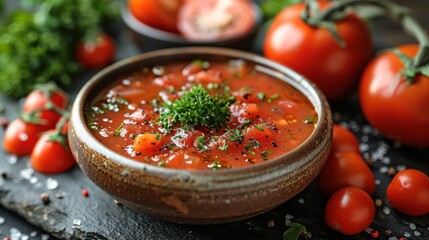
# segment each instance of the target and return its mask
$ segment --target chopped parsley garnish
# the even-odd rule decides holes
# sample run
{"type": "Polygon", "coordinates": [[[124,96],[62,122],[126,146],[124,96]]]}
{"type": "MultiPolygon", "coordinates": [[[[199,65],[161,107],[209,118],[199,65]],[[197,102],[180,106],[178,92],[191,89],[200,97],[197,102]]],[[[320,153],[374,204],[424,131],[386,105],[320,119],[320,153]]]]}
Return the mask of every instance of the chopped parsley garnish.
{"type": "Polygon", "coordinates": [[[228,144],[227,146],[226,141],[224,141],[222,146],[219,146],[216,148],[222,151],[226,151],[228,148],[228,144]]]}
{"type": "Polygon", "coordinates": [[[244,139],[244,137],[239,129],[235,129],[233,130],[229,130],[228,139],[232,142],[239,142],[241,143],[244,139]]]}
{"type": "Polygon", "coordinates": [[[314,123],[315,121],[314,117],[308,117],[304,119],[304,123],[314,123]]]}
{"type": "Polygon", "coordinates": [[[185,129],[191,129],[203,126],[212,129],[218,130],[226,125],[231,115],[229,107],[232,102],[232,98],[226,98],[218,96],[213,97],[205,90],[203,86],[200,85],[193,88],[189,91],[183,94],[181,98],[169,104],[165,103],[162,108],[158,120],[161,124],[163,128],[169,131],[175,126],[178,125],[185,129]]]}
{"type": "Polygon", "coordinates": [[[205,145],[206,139],[202,136],[198,136],[197,138],[197,142],[198,148],[200,152],[205,152],[209,150],[205,145]]]}
{"type": "Polygon", "coordinates": [[[210,63],[208,61],[204,61],[200,59],[199,59],[192,61],[192,64],[196,65],[202,68],[202,69],[206,69],[210,68],[210,63]]]}
{"type": "Polygon", "coordinates": [[[272,152],[273,154],[273,150],[270,149],[262,152],[261,151],[261,155],[262,159],[266,161],[267,159],[268,161],[268,157],[272,152]]]}
{"type": "Polygon", "coordinates": [[[263,124],[256,124],[255,127],[259,130],[263,132],[264,131],[263,124]]]}
{"type": "Polygon", "coordinates": [[[215,161],[213,162],[207,166],[213,170],[218,170],[216,169],[222,168],[222,166],[220,162],[219,161],[215,161]]]}
{"type": "Polygon", "coordinates": [[[125,124],[122,122],[115,131],[113,135],[114,136],[119,136],[120,135],[125,124]]]}
{"type": "Polygon", "coordinates": [[[257,98],[262,101],[263,100],[264,100],[266,96],[265,97],[265,93],[260,92],[256,94],[257,98]]]}
{"type": "Polygon", "coordinates": [[[275,94],[273,95],[269,97],[268,97],[267,101],[270,102],[271,102],[281,97],[280,96],[279,94],[275,94]]]}
{"type": "Polygon", "coordinates": [[[166,167],[166,165],[164,161],[160,161],[159,163],[158,161],[158,167],[166,167]]]}
{"type": "Polygon", "coordinates": [[[248,151],[249,151],[250,148],[258,148],[260,145],[259,141],[255,140],[253,140],[248,142],[247,142],[244,147],[245,150],[248,151]]]}

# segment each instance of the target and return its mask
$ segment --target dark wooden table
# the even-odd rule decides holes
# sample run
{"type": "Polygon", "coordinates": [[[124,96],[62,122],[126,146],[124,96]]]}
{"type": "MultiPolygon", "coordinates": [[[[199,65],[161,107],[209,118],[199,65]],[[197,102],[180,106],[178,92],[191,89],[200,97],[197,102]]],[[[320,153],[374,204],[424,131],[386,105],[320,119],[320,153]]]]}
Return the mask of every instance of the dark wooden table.
{"type": "MultiPolygon", "coordinates": [[[[7,180],[0,180],[0,239],[13,235],[14,239],[39,239],[54,238],[52,235],[62,238],[111,239],[282,239],[282,233],[286,229],[285,222],[292,221],[305,224],[315,239],[366,239],[371,237],[366,233],[347,238],[326,228],[323,223],[323,207],[326,199],[311,185],[299,195],[270,212],[241,222],[210,226],[194,226],[166,223],[134,212],[124,207],[116,206],[111,198],[86,179],[78,168],[66,174],[50,176],[45,176],[29,172],[25,159],[18,159],[16,164],[10,164],[11,157],[0,150],[0,171],[9,172],[12,176],[7,180]],[[44,206],[39,199],[40,192],[50,192],[53,199],[51,206],[44,206]],[[59,182],[59,188],[49,189],[46,184],[49,177],[59,182]],[[79,192],[85,188],[90,190],[90,198],[83,198],[79,192]],[[64,193],[65,198],[60,200],[53,197],[57,193],[64,193]],[[30,183],[36,177],[37,183],[30,183]],[[34,187],[38,182],[40,187],[34,187]],[[13,210],[6,210],[3,206],[13,210]],[[48,231],[49,235],[41,229],[48,231]]],[[[386,203],[383,191],[391,178],[385,172],[386,166],[393,166],[396,170],[405,167],[419,169],[429,174],[429,151],[401,147],[377,134],[372,134],[359,112],[359,107],[356,102],[356,96],[352,96],[347,102],[333,106],[337,122],[347,125],[360,137],[363,155],[386,151],[384,157],[371,166],[378,182],[376,194],[372,197],[383,199],[383,205],[377,209],[377,216],[372,226],[382,233],[380,239],[389,239],[386,233],[387,228],[395,232],[390,237],[398,237],[405,236],[409,239],[429,239],[429,216],[418,218],[410,218],[396,212],[386,203]]],[[[399,25],[388,21],[380,21],[375,27],[377,46],[391,46],[401,43],[413,42],[413,40],[402,33],[399,25]]],[[[403,1],[395,1],[412,8],[416,16],[429,32],[429,0],[413,0],[403,1]]],[[[139,51],[130,40],[126,32],[122,32],[117,40],[120,49],[115,59],[119,60],[138,53],[139,51]]],[[[16,117],[17,103],[0,95],[0,102],[8,107],[6,114],[9,119],[16,117]]],[[[75,92],[95,71],[79,75],[75,92]]],[[[17,1],[9,0],[9,7],[15,5],[17,1]]],[[[0,139],[4,132],[0,131],[0,139]]]]}

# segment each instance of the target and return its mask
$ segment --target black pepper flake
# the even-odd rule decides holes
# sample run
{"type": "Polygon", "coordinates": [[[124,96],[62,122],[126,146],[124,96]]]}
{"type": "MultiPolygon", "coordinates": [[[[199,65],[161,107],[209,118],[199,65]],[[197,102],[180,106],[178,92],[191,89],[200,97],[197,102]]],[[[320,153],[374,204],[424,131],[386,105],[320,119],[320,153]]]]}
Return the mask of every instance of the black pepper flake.
{"type": "Polygon", "coordinates": [[[43,193],[40,195],[40,199],[44,205],[48,205],[50,202],[50,197],[48,193],[43,193]]]}
{"type": "Polygon", "coordinates": [[[64,195],[60,193],[56,193],[58,194],[55,194],[55,197],[59,199],[63,199],[64,197],[64,195]]]}
{"type": "Polygon", "coordinates": [[[8,176],[7,172],[1,172],[1,177],[5,180],[9,179],[8,178],[8,176]]]}
{"type": "Polygon", "coordinates": [[[273,147],[277,147],[279,146],[275,143],[277,142],[272,142],[273,147]]]}

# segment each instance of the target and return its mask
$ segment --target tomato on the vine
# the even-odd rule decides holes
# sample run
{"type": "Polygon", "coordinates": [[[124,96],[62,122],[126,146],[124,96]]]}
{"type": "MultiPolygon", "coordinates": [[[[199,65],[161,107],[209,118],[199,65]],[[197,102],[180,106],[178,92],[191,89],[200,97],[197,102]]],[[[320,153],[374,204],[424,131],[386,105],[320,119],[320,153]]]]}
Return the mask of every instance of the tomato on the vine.
{"type": "Polygon", "coordinates": [[[372,224],[375,214],[375,206],[373,201],[369,195],[364,191],[355,187],[345,187],[334,193],[329,199],[325,209],[325,222],[330,228],[346,235],[354,235],[363,231],[372,224]]]}
{"type": "MultiPolygon", "coordinates": [[[[275,17],[265,37],[263,48],[264,55],[268,58],[278,62],[293,69],[315,83],[323,92],[329,100],[337,100],[346,95],[353,87],[361,71],[372,55],[373,49],[371,35],[366,25],[359,17],[352,13],[348,13],[343,19],[334,22],[338,34],[344,42],[343,48],[339,43],[327,29],[321,26],[312,26],[303,20],[302,15],[307,6],[303,2],[284,9],[275,17]]],[[[318,1],[322,10],[331,4],[326,1],[318,1]]]]}
{"type": "MultiPolygon", "coordinates": [[[[360,83],[359,92],[360,102],[364,115],[371,125],[388,137],[399,141],[407,145],[419,147],[429,147],[429,113],[428,109],[429,103],[429,77],[419,74],[415,77],[413,82],[409,83],[404,77],[401,71],[403,71],[405,66],[397,54],[391,51],[386,51],[378,56],[366,67],[360,83]]],[[[419,49],[418,45],[411,44],[397,47],[398,50],[408,57],[414,57],[419,49]]]]}
{"type": "Polygon", "coordinates": [[[63,172],[68,170],[76,164],[75,160],[68,145],[65,135],[54,131],[49,131],[42,135],[35,146],[31,154],[31,164],[34,169],[42,173],[50,174],[63,172]]]}
{"type": "Polygon", "coordinates": [[[393,207],[397,210],[407,215],[412,216],[421,216],[429,213],[429,177],[421,171],[412,169],[409,169],[398,172],[389,185],[387,189],[387,196],[388,200],[393,207]]]}
{"type": "Polygon", "coordinates": [[[79,42],[76,48],[76,57],[80,64],[85,68],[99,68],[111,63],[115,55],[116,51],[115,43],[109,35],[102,33],[98,33],[94,39],[90,39],[79,42]]]}
{"type": "Polygon", "coordinates": [[[23,121],[21,118],[17,118],[9,124],[4,134],[3,139],[3,147],[5,151],[15,155],[22,156],[27,155],[31,153],[42,132],[49,130],[45,125],[34,124],[23,121]]]}
{"type": "Polygon", "coordinates": [[[154,28],[170,32],[177,33],[178,31],[176,24],[177,20],[176,21],[178,11],[182,4],[183,0],[128,0],[128,7],[133,16],[138,20],[145,24],[154,28]]]}
{"type": "Polygon", "coordinates": [[[60,113],[50,108],[56,107],[61,110],[66,109],[68,102],[68,96],[62,91],[54,85],[44,85],[34,90],[27,96],[23,105],[23,112],[28,114],[33,111],[40,111],[35,114],[35,117],[37,117],[41,124],[45,125],[47,129],[53,129],[61,116],[60,113]]]}
{"type": "Polygon", "coordinates": [[[374,175],[358,152],[336,151],[338,152],[331,152],[322,170],[316,179],[316,183],[321,192],[327,195],[330,195],[341,188],[349,186],[354,186],[359,188],[371,195],[375,189],[375,180],[374,175]]]}

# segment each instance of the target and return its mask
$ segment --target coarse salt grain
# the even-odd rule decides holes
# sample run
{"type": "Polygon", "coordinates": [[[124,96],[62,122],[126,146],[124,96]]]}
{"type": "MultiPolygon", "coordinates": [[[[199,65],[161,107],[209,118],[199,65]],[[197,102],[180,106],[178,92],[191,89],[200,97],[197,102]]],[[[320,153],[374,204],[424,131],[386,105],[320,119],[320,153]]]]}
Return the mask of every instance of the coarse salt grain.
{"type": "Polygon", "coordinates": [[[46,183],[46,188],[49,190],[53,190],[57,188],[58,188],[59,184],[58,181],[52,178],[47,178],[46,183]]]}
{"type": "Polygon", "coordinates": [[[305,200],[303,198],[299,198],[301,199],[298,199],[298,203],[303,204],[305,203],[305,200]]]}
{"type": "Polygon", "coordinates": [[[404,165],[399,165],[395,167],[397,168],[396,169],[398,172],[406,169],[406,166],[404,165]]]}
{"type": "Polygon", "coordinates": [[[41,236],[41,240],[47,240],[51,237],[47,234],[42,234],[41,236]]]}
{"type": "Polygon", "coordinates": [[[17,160],[17,156],[13,155],[11,155],[8,159],[8,163],[11,165],[15,165],[16,164],[18,159],[17,160]]]}
{"type": "Polygon", "coordinates": [[[389,237],[388,240],[397,240],[399,239],[395,236],[391,237],[389,237]]]}
{"type": "Polygon", "coordinates": [[[404,237],[410,237],[412,235],[408,232],[404,232],[403,236],[404,234],[404,237]]]}
{"type": "Polygon", "coordinates": [[[418,231],[414,231],[414,235],[416,236],[420,236],[422,234],[418,231]]]}
{"type": "Polygon", "coordinates": [[[384,207],[383,210],[383,212],[387,215],[389,215],[391,211],[388,207],[384,207]]]}
{"type": "Polygon", "coordinates": [[[6,221],[4,217],[0,217],[0,225],[5,223],[6,221]]]}
{"type": "Polygon", "coordinates": [[[416,230],[416,225],[414,223],[410,223],[409,226],[411,230],[416,230]]]}
{"type": "Polygon", "coordinates": [[[383,174],[388,172],[388,167],[384,166],[383,166],[379,168],[379,172],[383,174]]]}
{"type": "Polygon", "coordinates": [[[381,184],[381,180],[377,179],[375,179],[375,183],[376,185],[380,185],[381,184]]]}
{"type": "Polygon", "coordinates": [[[78,219],[74,219],[73,222],[73,226],[80,226],[82,222],[80,222],[82,221],[78,219]]]}

